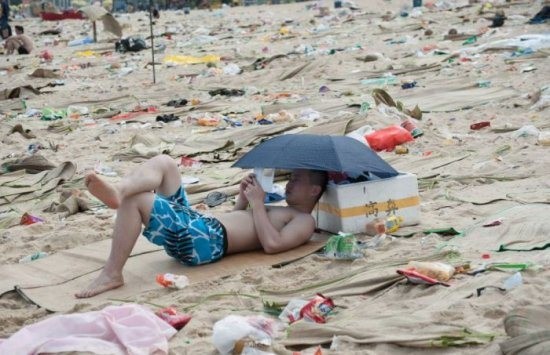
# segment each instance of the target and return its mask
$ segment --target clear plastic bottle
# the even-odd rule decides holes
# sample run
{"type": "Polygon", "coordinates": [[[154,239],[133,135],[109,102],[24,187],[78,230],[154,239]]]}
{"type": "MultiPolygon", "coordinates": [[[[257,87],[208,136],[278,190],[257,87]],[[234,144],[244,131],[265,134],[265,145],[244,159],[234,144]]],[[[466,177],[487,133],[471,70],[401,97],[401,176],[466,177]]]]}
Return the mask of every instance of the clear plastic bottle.
{"type": "Polygon", "coordinates": [[[40,251],[33,254],[28,255],[24,257],[19,260],[19,263],[27,263],[35,260],[44,258],[48,256],[49,254],[45,252],[40,251]]]}

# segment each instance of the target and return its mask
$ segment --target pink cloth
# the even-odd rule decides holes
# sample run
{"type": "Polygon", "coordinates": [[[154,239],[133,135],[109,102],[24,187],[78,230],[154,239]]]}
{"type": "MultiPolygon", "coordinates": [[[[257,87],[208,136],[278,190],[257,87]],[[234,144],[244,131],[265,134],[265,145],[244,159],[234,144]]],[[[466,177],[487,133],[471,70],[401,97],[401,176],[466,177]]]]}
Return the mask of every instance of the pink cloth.
{"type": "Polygon", "coordinates": [[[168,341],[177,331],[147,308],[136,304],[127,304],[120,306],[109,306],[100,311],[53,316],[37,323],[24,327],[9,338],[0,341],[0,354],[28,354],[51,353],[70,351],[86,351],[101,354],[168,354],[168,341]]]}

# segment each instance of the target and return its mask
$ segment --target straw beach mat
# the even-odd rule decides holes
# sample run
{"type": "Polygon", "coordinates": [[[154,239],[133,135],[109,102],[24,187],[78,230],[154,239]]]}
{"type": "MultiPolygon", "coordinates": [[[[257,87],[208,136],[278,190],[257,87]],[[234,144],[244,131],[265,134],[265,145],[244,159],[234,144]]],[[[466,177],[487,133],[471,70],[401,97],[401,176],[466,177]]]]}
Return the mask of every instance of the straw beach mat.
{"type": "Polygon", "coordinates": [[[316,234],[308,243],[287,252],[270,255],[257,251],[230,255],[215,263],[188,268],[165,254],[164,250],[148,242],[143,238],[139,238],[133,251],[124,268],[125,285],[117,289],[86,299],[76,299],[73,294],[84,288],[98,276],[110,252],[111,240],[106,240],[59,252],[54,255],[25,264],[5,265],[0,268],[0,295],[15,289],[24,297],[30,301],[50,311],[68,312],[79,302],[92,305],[105,303],[109,299],[125,299],[134,297],[142,292],[160,288],[155,281],[156,274],[166,273],[183,274],[187,276],[191,283],[214,279],[238,273],[248,268],[254,267],[282,265],[304,257],[318,250],[324,246],[325,237],[316,234]]]}

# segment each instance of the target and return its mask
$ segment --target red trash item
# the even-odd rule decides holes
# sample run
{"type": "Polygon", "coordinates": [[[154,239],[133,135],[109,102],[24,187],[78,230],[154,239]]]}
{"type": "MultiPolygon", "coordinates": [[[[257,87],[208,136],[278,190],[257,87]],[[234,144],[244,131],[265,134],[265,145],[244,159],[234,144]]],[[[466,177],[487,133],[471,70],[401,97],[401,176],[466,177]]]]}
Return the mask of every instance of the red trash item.
{"type": "Polygon", "coordinates": [[[40,15],[43,21],[58,21],[68,19],[84,19],[82,12],[69,9],[70,10],[65,10],[61,13],[49,12],[41,12],[40,15]]]}
{"type": "Polygon", "coordinates": [[[156,311],[155,314],[176,329],[179,330],[182,328],[191,320],[192,316],[178,312],[175,308],[171,307],[166,307],[166,308],[156,311]]]}
{"type": "Polygon", "coordinates": [[[491,257],[489,253],[485,253],[483,254],[482,255],[482,259],[490,259],[490,257],[491,257]]]}
{"type": "Polygon", "coordinates": [[[326,323],[326,317],[332,310],[335,306],[331,298],[324,296],[318,293],[314,298],[305,305],[300,311],[300,318],[312,321],[318,323],[326,323]]]}
{"type": "Polygon", "coordinates": [[[48,62],[53,60],[53,55],[49,50],[45,50],[40,53],[40,58],[41,58],[48,62]]]}
{"type": "Polygon", "coordinates": [[[485,127],[489,127],[490,126],[490,122],[488,121],[483,121],[481,122],[475,123],[470,126],[470,129],[474,130],[478,130],[485,127]]]}
{"type": "Polygon", "coordinates": [[[44,222],[44,220],[38,217],[30,215],[31,214],[25,213],[24,213],[20,221],[20,224],[23,225],[30,225],[35,223],[44,222]]]}
{"type": "Polygon", "coordinates": [[[502,219],[499,219],[495,220],[491,222],[484,224],[483,223],[483,227],[492,227],[501,225],[503,223],[502,219]]]}
{"type": "Polygon", "coordinates": [[[145,107],[137,106],[137,107],[132,110],[132,111],[124,113],[121,113],[110,118],[111,121],[122,121],[131,120],[144,114],[149,113],[157,113],[158,109],[154,106],[149,106],[145,107]]]}
{"type": "Polygon", "coordinates": [[[199,167],[202,165],[200,161],[187,156],[182,156],[180,160],[180,165],[186,167],[199,167]]]}
{"type": "Polygon", "coordinates": [[[408,142],[413,141],[414,139],[410,132],[404,128],[398,125],[393,125],[388,127],[378,130],[365,136],[371,148],[376,151],[391,151],[398,145],[408,142]]]}

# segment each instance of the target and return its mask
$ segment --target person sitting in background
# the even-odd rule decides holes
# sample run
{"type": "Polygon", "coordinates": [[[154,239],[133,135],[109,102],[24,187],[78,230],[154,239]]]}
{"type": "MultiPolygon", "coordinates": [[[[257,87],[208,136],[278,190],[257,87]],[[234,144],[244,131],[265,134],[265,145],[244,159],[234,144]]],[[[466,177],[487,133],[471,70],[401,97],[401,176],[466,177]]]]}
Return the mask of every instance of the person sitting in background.
{"type": "Polygon", "coordinates": [[[4,31],[2,31],[2,37],[5,39],[4,47],[8,55],[13,54],[16,50],[18,54],[30,54],[34,47],[31,38],[24,34],[24,28],[21,26],[15,26],[16,36],[8,36],[4,38],[4,31]]]}

